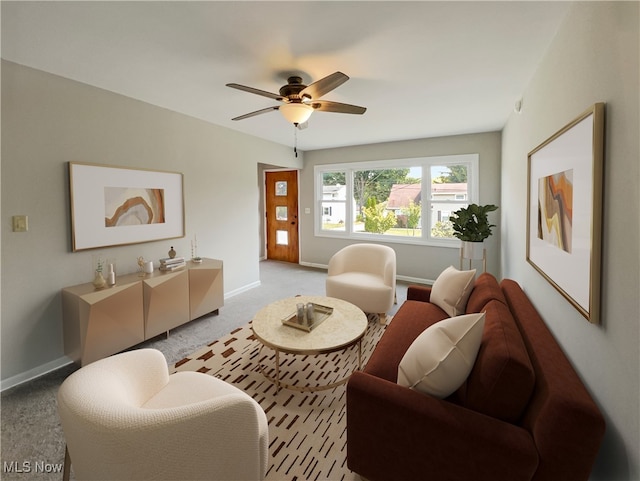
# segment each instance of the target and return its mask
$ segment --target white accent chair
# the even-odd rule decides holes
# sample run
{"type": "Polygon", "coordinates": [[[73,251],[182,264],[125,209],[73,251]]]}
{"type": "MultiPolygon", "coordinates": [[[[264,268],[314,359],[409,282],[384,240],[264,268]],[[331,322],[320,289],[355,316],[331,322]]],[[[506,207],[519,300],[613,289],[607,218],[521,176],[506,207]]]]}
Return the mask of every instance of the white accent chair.
{"type": "Polygon", "coordinates": [[[142,349],[123,353],[88,364],[69,376],[60,387],[58,394],[58,410],[67,444],[64,479],[69,479],[71,462],[77,480],[263,480],[268,466],[268,425],[266,416],[260,405],[244,392],[217,378],[198,372],[180,372],[169,375],[166,361],[162,353],[154,349],[142,349]]]}
{"type": "Polygon", "coordinates": [[[344,300],[355,305],[368,314],[379,314],[381,323],[386,323],[386,314],[391,308],[395,301],[396,287],[396,257],[395,252],[391,247],[377,244],[361,243],[347,246],[339,251],[330,259],[328,267],[328,276],[326,280],[326,295],[344,300]]]}

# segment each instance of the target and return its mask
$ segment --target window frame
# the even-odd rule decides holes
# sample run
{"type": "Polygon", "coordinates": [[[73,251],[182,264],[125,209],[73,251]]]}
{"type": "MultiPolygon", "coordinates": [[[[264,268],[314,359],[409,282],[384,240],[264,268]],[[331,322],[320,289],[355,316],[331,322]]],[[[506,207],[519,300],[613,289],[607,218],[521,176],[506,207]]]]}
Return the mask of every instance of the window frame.
{"type": "Polygon", "coordinates": [[[428,200],[428,210],[422,212],[422,225],[431,225],[431,205],[433,201],[431,197],[431,167],[442,165],[467,165],[467,200],[457,200],[447,199],[447,203],[458,203],[462,206],[474,203],[479,203],[479,154],[461,154],[369,161],[314,165],[314,236],[319,237],[324,237],[350,239],[361,241],[373,241],[458,248],[460,244],[459,240],[455,238],[448,239],[431,237],[431,228],[422,228],[421,236],[417,237],[355,232],[353,228],[355,207],[353,195],[353,172],[366,170],[398,169],[416,167],[422,167],[421,189],[423,209],[425,205],[424,199],[428,200]],[[323,199],[323,173],[345,173],[346,195],[345,206],[345,230],[327,230],[322,228],[323,222],[323,202],[329,202],[323,199]]]}

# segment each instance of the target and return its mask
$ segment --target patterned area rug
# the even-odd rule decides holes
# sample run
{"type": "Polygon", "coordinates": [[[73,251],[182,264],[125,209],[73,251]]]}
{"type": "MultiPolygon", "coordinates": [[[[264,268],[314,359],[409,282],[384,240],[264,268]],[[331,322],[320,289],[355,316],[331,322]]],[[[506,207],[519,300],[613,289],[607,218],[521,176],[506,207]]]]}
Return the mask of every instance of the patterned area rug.
{"type": "MultiPolygon", "coordinates": [[[[174,371],[197,371],[207,373],[232,384],[252,396],[264,408],[269,424],[269,442],[270,460],[266,480],[287,481],[329,480],[354,481],[362,479],[356,474],[351,472],[346,465],[346,384],[341,385],[332,389],[314,392],[301,392],[285,389],[276,392],[275,386],[260,372],[259,365],[263,366],[265,373],[273,377],[275,372],[275,356],[273,350],[262,346],[254,337],[249,323],[176,363],[174,371]]],[[[303,386],[326,385],[348,376],[358,366],[358,350],[356,345],[344,351],[314,356],[305,356],[281,354],[281,382],[303,386]]],[[[386,327],[371,319],[362,342],[362,358],[364,366],[386,327]]]]}

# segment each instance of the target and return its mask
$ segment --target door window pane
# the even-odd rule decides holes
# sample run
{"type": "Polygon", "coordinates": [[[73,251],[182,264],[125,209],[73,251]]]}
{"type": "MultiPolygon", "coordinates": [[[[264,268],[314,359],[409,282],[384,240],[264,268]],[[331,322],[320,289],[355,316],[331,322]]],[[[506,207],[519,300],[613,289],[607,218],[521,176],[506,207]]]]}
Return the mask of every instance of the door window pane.
{"type": "Polygon", "coordinates": [[[286,196],[287,194],[287,181],[277,181],[275,184],[275,195],[278,196],[286,196]]]}
{"type": "Polygon", "coordinates": [[[276,244],[279,245],[285,245],[285,246],[289,244],[288,239],[288,232],[286,231],[280,230],[276,230],[276,244]]]}
{"type": "Polygon", "coordinates": [[[287,212],[287,206],[277,206],[275,211],[276,215],[276,220],[281,221],[285,221],[288,219],[287,212]]]}

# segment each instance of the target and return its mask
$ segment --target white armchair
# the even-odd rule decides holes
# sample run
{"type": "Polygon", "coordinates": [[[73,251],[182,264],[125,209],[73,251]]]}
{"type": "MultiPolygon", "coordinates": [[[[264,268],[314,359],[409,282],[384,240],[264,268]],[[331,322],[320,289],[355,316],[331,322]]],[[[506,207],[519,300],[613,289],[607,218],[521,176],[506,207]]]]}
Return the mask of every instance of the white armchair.
{"type": "Polygon", "coordinates": [[[330,259],[328,269],[328,276],[326,280],[326,295],[347,301],[357,306],[366,313],[379,314],[381,323],[386,323],[386,314],[391,308],[395,300],[396,286],[396,258],[395,251],[387,246],[375,244],[362,243],[350,245],[340,250],[330,259]]]}
{"type": "Polygon", "coordinates": [[[76,371],[63,382],[58,393],[58,410],[67,444],[67,454],[65,458],[65,480],[69,475],[69,462],[73,465],[75,477],[80,480],[263,480],[266,472],[268,460],[268,427],[266,415],[258,403],[247,394],[222,380],[198,372],[181,372],[169,375],[166,361],[162,353],[153,349],[141,349],[120,354],[94,362],[76,371]]]}

